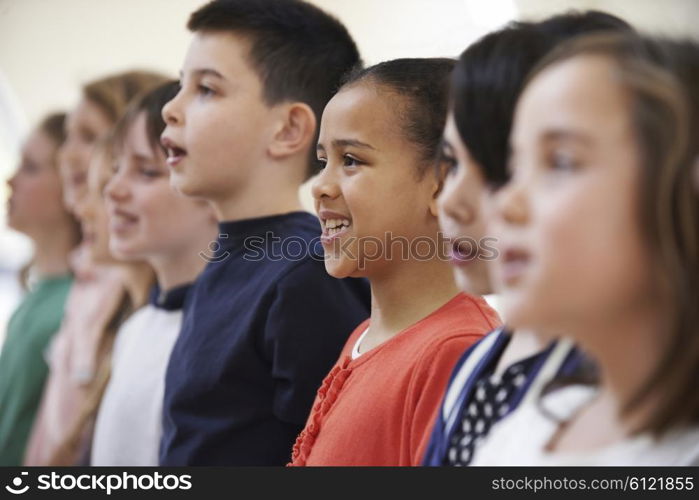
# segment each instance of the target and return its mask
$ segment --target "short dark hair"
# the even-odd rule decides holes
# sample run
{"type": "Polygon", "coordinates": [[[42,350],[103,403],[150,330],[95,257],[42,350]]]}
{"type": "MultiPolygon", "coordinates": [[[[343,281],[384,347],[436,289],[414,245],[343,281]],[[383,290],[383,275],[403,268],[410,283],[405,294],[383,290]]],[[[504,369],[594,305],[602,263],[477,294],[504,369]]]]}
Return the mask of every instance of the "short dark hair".
{"type": "Polygon", "coordinates": [[[509,154],[508,142],[516,103],[528,74],[543,57],[559,43],[581,34],[602,31],[633,31],[630,25],[616,16],[597,11],[573,12],[557,15],[537,23],[527,22],[513,22],[501,29],[486,35],[471,45],[461,54],[452,77],[452,106],[456,127],[462,140],[477,163],[481,166],[487,183],[494,187],[502,186],[508,179],[506,166],[509,154]]]}
{"type": "Polygon", "coordinates": [[[173,99],[179,90],[179,82],[172,80],[136,97],[116,124],[112,133],[111,140],[112,148],[117,152],[123,147],[123,143],[129,130],[140,113],[145,112],[147,140],[154,151],[159,149],[166,152],[160,141],[160,137],[166,125],[162,117],[162,109],[166,103],[173,99]]]}
{"type": "Polygon", "coordinates": [[[66,138],[65,127],[65,123],[67,116],[65,112],[55,112],[45,117],[40,123],[38,128],[55,142],[56,146],[59,147],[64,143],[66,138]]]}
{"type": "MultiPolygon", "coordinates": [[[[304,102],[311,107],[319,124],[323,109],[339,87],[342,76],[361,62],[358,50],[350,34],[342,23],[317,7],[301,0],[214,0],[192,13],[187,26],[193,32],[227,32],[241,35],[251,42],[249,61],[261,80],[264,98],[269,106],[286,101],[304,102]]],[[[309,155],[310,168],[308,174],[312,176],[317,165],[314,146],[309,155]]],[[[318,131],[316,126],[315,144],[318,131]]]]}
{"type": "Polygon", "coordinates": [[[362,82],[369,82],[397,95],[404,100],[404,105],[396,107],[396,121],[403,129],[406,137],[421,150],[422,163],[419,167],[418,173],[421,178],[427,169],[434,166],[440,158],[440,144],[447,113],[449,90],[449,79],[456,61],[448,58],[404,58],[383,62],[365,69],[358,69],[349,74],[344,80],[343,88],[362,82]]]}

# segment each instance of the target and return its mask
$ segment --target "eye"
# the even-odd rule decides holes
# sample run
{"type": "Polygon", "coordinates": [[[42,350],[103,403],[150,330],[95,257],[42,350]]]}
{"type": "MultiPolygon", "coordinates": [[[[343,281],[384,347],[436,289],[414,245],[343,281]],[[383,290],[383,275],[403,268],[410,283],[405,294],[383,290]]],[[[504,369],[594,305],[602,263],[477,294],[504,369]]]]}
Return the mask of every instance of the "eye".
{"type": "Polygon", "coordinates": [[[159,177],[163,175],[163,172],[157,167],[145,164],[145,165],[140,166],[139,170],[139,174],[144,177],[148,179],[154,179],[159,177]]]}
{"type": "Polygon", "coordinates": [[[316,162],[316,168],[319,170],[321,170],[325,168],[327,164],[327,159],[323,158],[318,158],[316,162]]]}
{"type": "Polygon", "coordinates": [[[27,160],[26,159],[24,163],[20,165],[20,170],[27,174],[31,175],[35,174],[39,172],[39,166],[34,163],[34,162],[27,160]]]}
{"type": "Polygon", "coordinates": [[[214,96],[216,92],[210,87],[203,84],[198,84],[197,87],[198,93],[203,97],[209,97],[214,96]]]}
{"type": "Polygon", "coordinates": [[[453,174],[456,170],[458,166],[458,162],[455,157],[450,147],[443,138],[441,142],[441,146],[439,150],[439,155],[438,159],[439,163],[445,164],[447,168],[446,170],[446,174],[449,175],[453,174]]]}
{"type": "Polygon", "coordinates": [[[451,175],[455,173],[458,168],[458,161],[452,156],[444,151],[442,151],[440,155],[440,161],[445,164],[447,168],[446,171],[447,175],[451,175]]]}
{"type": "Polygon", "coordinates": [[[351,168],[355,168],[363,164],[363,162],[361,161],[349,154],[345,154],[342,158],[343,158],[343,166],[346,167],[351,168]]]}
{"type": "Polygon", "coordinates": [[[574,171],[578,169],[580,165],[578,160],[571,154],[567,152],[559,152],[561,151],[552,153],[549,163],[549,166],[554,170],[562,172],[570,172],[574,171]]]}
{"type": "Polygon", "coordinates": [[[91,144],[95,142],[97,138],[97,134],[95,134],[92,130],[86,129],[81,129],[80,132],[80,138],[83,142],[87,144],[91,144]]]}
{"type": "Polygon", "coordinates": [[[141,174],[146,177],[149,178],[157,178],[161,176],[161,172],[155,169],[154,169],[144,168],[146,169],[142,169],[141,174]]]}

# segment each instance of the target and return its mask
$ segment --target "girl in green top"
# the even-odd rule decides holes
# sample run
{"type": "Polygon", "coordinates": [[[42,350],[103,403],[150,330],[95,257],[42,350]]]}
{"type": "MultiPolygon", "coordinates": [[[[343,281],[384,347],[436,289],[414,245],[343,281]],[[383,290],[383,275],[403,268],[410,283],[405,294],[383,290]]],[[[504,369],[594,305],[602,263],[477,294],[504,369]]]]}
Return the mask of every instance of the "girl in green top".
{"type": "Polygon", "coordinates": [[[76,222],[63,206],[61,182],[57,166],[57,152],[64,139],[64,114],[55,114],[48,116],[30,136],[23,148],[21,163],[16,173],[8,182],[11,192],[8,208],[8,225],[29,237],[34,242],[35,251],[31,266],[36,279],[9,321],[5,340],[0,353],[0,466],[20,466],[27,441],[39,403],[48,369],[44,357],[44,352],[61,322],[65,299],[72,283],[67,256],[78,242],[79,232],[76,222]]]}

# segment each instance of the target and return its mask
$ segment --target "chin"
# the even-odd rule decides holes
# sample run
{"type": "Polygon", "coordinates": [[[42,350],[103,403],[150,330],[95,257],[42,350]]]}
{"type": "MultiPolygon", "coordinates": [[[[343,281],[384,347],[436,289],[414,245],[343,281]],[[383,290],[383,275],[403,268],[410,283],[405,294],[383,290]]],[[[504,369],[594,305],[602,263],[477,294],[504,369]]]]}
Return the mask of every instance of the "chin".
{"type": "Polygon", "coordinates": [[[472,293],[473,287],[471,281],[467,275],[464,271],[457,269],[453,270],[454,279],[455,283],[460,290],[467,293],[472,293]]]}
{"type": "Polygon", "coordinates": [[[530,329],[539,330],[542,326],[537,318],[536,305],[531,303],[521,292],[505,291],[500,294],[500,299],[502,306],[502,315],[506,320],[508,325],[513,329],[530,329]]]}
{"type": "Polygon", "coordinates": [[[196,196],[201,195],[196,188],[196,186],[193,182],[189,182],[188,178],[182,173],[177,173],[171,170],[170,184],[173,189],[183,195],[188,196],[196,196]]]}
{"type": "Polygon", "coordinates": [[[7,223],[7,227],[15,231],[21,231],[21,224],[22,223],[18,224],[18,221],[14,218],[10,216],[7,220],[6,225],[7,223]]]}
{"type": "Polygon", "coordinates": [[[462,269],[458,268],[454,270],[454,277],[457,287],[463,292],[474,295],[485,295],[493,293],[492,287],[487,275],[482,275],[485,273],[469,273],[462,269]]]}
{"type": "Polygon", "coordinates": [[[110,259],[125,261],[142,260],[141,254],[133,248],[129,246],[125,245],[110,245],[110,259]]]}
{"type": "Polygon", "coordinates": [[[356,274],[356,269],[354,265],[350,266],[345,262],[339,261],[335,259],[331,258],[326,258],[325,263],[326,272],[331,276],[338,279],[341,279],[349,277],[358,277],[353,275],[356,274]]]}

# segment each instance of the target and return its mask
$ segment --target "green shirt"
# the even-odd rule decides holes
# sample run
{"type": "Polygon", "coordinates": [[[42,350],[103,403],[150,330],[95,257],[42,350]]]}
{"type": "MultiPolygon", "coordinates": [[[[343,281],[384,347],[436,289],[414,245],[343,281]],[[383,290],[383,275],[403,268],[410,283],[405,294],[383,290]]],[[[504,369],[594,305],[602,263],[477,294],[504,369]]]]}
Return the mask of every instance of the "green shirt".
{"type": "Polygon", "coordinates": [[[42,395],[44,385],[48,370],[44,355],[50,341],[60,326],[65,303],[73,278],[67,275],[42,279],[29,291],[11,317],[7,327],[7,332],[0,356],[0,466],[18,466],[22,464],[26,446],[42,395]]]}

